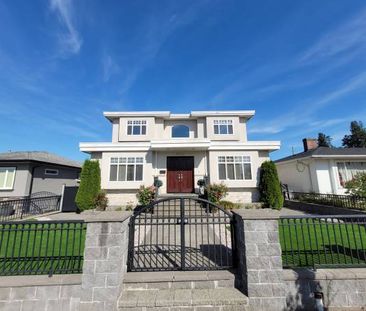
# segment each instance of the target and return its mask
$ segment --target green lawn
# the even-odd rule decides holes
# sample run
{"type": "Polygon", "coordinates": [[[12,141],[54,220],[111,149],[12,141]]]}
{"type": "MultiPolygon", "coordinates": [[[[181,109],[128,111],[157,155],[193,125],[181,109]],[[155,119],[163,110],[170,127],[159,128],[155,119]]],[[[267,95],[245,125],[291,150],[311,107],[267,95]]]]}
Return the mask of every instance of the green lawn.
{"type": "Polygon", "coordinates": [[[86,224],[80,223],[39,223],[32,222],[28,223],[0,224],[0,275],[44,274],[79,273],[82,271],[83,254],[84,250],[86,228],[86,224]]]}
{"type": "Polygon", "coordinates": [[[324,266],[366,266],[366,220],[364,217],[359,223],[347,221],[341,222],[334,220],[334,222],[316,219],[307,218],[305,219],[281,219],[279,223],[280,240],[282,251],[283,267],[315,267],[324,266]]]}

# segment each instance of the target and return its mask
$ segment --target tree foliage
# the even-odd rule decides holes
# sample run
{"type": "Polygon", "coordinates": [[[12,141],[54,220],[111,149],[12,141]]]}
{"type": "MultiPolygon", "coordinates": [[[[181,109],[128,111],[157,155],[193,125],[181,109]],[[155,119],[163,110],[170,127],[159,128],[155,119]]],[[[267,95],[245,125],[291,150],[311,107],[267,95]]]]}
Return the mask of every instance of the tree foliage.
{"type": "Polygon", "coordinates": [[[91,209],[95,207],[95,200],[100,192],[101,188],[101,177],[99,163],[98,161],[90,160],[86,160],[83,165],[81,173],[81,177],[80,184],[76,197],[75,201],[80,211],[91,209]]]}
{"type": "Polygon", "coordinates": [[[350,129],[351,133],[350,135],[345,135],[342,141],[342,145],[347,148],[357,148],[366,147],[366,129],[361,121],[357,122],[358,121],[352,121],[350,125],[350,129]]]}
{"type": "Polygon", "coordinates": [[[277,209],[281,209],[283,205],[284,199],[281,190],[280,182],[278,176],[277,170],[273,161],[267,161],[262,163],[261,167],[260,176],[259,187],[260,195],[260,199],[264,204],[265,207],[269,207],[277,209]]]}
{"type": "Polygon", "coordinates": [[[318,146],[321,147],[325,147],[332,148],[332,142],[331,144],[332,139],[331,137],[323,133],[318,133],[318,146]]]}
{"type": "Polygon", "coordinates": [[[364,172],[360,173],[359,173],[351,180],[346,182],[345,186],[347,190],[347,194],[348,193],[355,196],[366,197],[366,173],[364,172]]]}

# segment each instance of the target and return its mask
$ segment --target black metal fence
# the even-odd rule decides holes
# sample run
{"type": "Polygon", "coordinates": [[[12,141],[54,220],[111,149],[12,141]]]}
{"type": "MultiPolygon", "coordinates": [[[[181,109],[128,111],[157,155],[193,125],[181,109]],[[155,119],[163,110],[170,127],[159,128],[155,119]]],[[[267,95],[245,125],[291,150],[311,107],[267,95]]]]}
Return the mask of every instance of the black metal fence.
{"type": "Polygon", "coordinates": [[[366,210],[366,197],[353,196],[349,195],[324,194],[318,193],[291,192],[290,192],[285,195],[285,198],[291,200],[295,200],[303,202],[314,203],[333,206],[362,210],[366,210]]]}
{"type": "Polygon", "coordinates": [[[168,198],[157,201],[135,212],[130,221],[129,253],[128,260],[128,271],[135,271],[209,270],[216,270],[232,268],[234,264],[235,250],[235,244],[232,214],[208,201],[195,198],[168,198]]]}
{"type": "Polygon", "coordinates": [[[54,211],[58,211],[60,202],[61,196],[57,195],[41,197],[30,197],[21,199],[0,201],[0,222],[8,221],[10,220],[21,219],[27,216],[38,215],[54,211]]]}
{"type": "Polygon", "coordinates": [[[54,221],[28,222],[23,221],[21,222],[9,222],[0,224],[0,276],[8,275],[69,274],[82,272],[83,257],[86,229],[86,223],[77,221],[58,222],[54,221]]]}
{"type": "Polygon", "coordinates": [[[279,221],[279,230],[282,253],[283,264],[284,268],[305,267],[360,267],[366,266],[366,215],[355,216],[311,216],[289,217],[282,217],[279,221]]]}

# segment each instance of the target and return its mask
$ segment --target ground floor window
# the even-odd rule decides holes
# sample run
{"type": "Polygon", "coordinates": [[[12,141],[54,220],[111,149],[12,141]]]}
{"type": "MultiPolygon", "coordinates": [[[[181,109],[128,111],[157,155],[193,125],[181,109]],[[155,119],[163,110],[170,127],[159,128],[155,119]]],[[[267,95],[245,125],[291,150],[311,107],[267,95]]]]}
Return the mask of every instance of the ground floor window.
{"type": "Polygon", "coordinates": [[[366,172],[366,162],[337,162],[338,171],[340,186],[344,187],[346,182],[352,180],[355,176],[358,173],[362,172],[366,172]]]}
{"type": "Polygon", "coordinates": [[[15,174],[16,168],[14,167],[0,167],[0,189],[3,190],[9,190],[13,189],[14,180],[15,178],[15,174]]]}
{"type": "Polygon", "coordinates": [[[110,181],[143,181],[143,157],[112,157],[110,164],[110,181]]]}
{"type": "Polygon", "coordinates": [[[219,180],[252,180],[251,164],[251,160],[249,156],[218,156],[218,162],[219,180]]]}

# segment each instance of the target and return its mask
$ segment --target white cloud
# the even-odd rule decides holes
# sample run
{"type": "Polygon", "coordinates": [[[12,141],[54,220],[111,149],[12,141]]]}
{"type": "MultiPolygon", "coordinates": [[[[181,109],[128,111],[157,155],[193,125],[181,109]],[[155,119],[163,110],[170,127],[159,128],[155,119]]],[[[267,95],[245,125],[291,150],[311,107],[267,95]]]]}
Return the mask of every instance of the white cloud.
{"type": "Polygon", "coordinates": [[[356,49],[366,49],[366,10],[363,10],[344,24],[322,36],[317,43],[304,52],[300,59],[301,62],[305,63],[317,61],[328,57],[337,56],[344,52],[352,52],[356,49]]]}
{"type": "Polygon", "coordinates": [[[248,130],[250,133],[275,134],[282,132],[290,128],[305,125],[309,128],[314,127],[318,127],[323,128],[332,126],[355,118],[354,114],[344,118],[339,118],[328,120],[315,120],[316,112],[325,107],[334,103],[341,98],[353,92],[366,87],[366,73],[362,73],[355,76],[346,83],[340,86],[337,86],[335,91],[332,91],[322,95],[312,100],[307,100],[300,105],[295,109],[277,118],[264,122],[260,122],[254,127],[248,130]]]}
{"type": "Polygon", "coordinates": [[[82,40],[74,24],[74,16],[73,11],[72,0],[50,0],[50,8],[52,12],[56,13],[60,21],[66,28],[66,32],[59,34],[59,38],[62,49],[64,53],[68,53],[77,54],[80,50],[82,44],[82,40]]]}
{"type": "Polygon", "coordinates": [[[119,66],[118,65],[110,55],[106,54],[104,54],[102,60],[103,79],[104,82],[108,82],[112,75],[117,74],[120,70],[119,66]]]}

